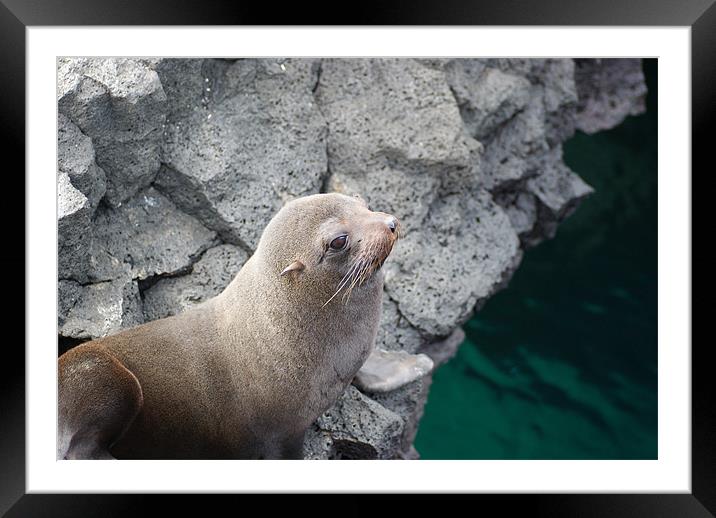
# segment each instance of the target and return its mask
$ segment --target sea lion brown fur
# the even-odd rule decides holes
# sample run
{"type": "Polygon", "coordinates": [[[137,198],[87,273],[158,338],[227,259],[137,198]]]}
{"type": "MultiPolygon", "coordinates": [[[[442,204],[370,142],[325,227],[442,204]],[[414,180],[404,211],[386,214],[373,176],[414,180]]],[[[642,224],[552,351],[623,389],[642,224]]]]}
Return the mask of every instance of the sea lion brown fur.
{"type": "Polygon", "coordinates": [[[59,358],[58,458],[301,458],[304,434],[311,423],[337,400],[372,351],[379,324],[383,286],[382,267],[399,234],[399,223],[392,215],[370,211],[361,199],[333,193],[308,196],[287,203],[266,227],[255,253],[221,294],[181,314],[147,323],[73,348],[59,358]]]}

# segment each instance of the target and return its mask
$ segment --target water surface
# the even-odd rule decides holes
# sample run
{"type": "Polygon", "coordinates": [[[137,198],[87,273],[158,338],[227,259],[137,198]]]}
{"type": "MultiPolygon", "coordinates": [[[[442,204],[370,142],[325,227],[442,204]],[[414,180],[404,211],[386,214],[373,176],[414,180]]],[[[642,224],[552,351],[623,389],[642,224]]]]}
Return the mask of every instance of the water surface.
{"type": "Polygon", "coordinates": [[[423,459],[657,459],[657,209],[656,64],[652,59],[644,64],[648,84],[647,114],[629,118],[616,129],[590,136],[578,133],[564,145],[565,162],[597,191],[559,228],[556,238],[529,250],[507,289],[495,295],[465,326],[467,338],[455,357],[436,372],[415,444],[423,459]]]}

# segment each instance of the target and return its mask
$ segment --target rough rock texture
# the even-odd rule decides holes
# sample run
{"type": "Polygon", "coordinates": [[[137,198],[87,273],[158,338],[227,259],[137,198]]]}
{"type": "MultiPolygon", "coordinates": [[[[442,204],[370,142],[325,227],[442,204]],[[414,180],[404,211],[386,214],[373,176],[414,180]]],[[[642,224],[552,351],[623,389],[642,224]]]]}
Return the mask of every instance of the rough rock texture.
{"type": "Polygon", "coordinates": [[[404,425],[404,418],[364,395],[356,387],[350,386],[333,408],[323,414],[315,423],[308,436],[305,446],[305,457],[314,459],[323,458],[346,459],[391,459],[399,455],[404,425]]]}
{"type": "Polygon", "coordinates": [[[141,310],[141,304],[137,282],[127,277],[114,280],[92,284],[85,286],[70,280],[59,280],[59,309],[58,322],[60,335],[73,338],[88,339],[111,334],[125,328],[131,327],[143,322],[141,310]]]}
{"type": "Polygon", "coordinates": [[[58,231],[59,239],[58,272],[59,278],[74,278],[84,282],[89,280],[90,265],[88,252],[90,245],[91,218],[106,190],[106,180],[104,171],[96,164],[94,150],[91,139],[82,133],[65,115],[58,114],[58,231]]]}
{"type": "Polygon", "coordinates": [[[96,246],[112,258],[120,260],[129,267],[130,275],[136,279],[143,280],[156,275],[174,275],[188,268],[201,253],[214,243],[216,234],[202,225],[195,219],[180,211],[165,197],[153,188],[151,187],[141,191],[118,209],[109,208],[96,214],[94,235],[96,246]]]}
{"type": "Polygon", "coordinates": [[[244,250],[229,244],[224,244],[207,250],[203,255],[193,266],[191,272],[181,276],[162,278],[155,284],[143,290],[145,320],[149,321],[176,314],[219,294],[229,283],[238,272],[249,256],[244,250]]]}
{"type": "Polygon", "coordinates": [[[82,133],[80,129],[65,116],[60,113],[58,117],[58,172],[67,174],[71,180],[72,185],[83,194],[89,201],[90,206],[94,210],[106,192],[106,179],[104,171],[96,164],[96,158],[92,140],[82,133]]]}
{"type": "MultiPolygon", "coordinates": [[[[426,353],[438,367],[455,353],[464,336],[460,327],[488,298],[508,283],[526,248],[554,235],[557,227],[592,190],[562,161],[562,143],[577,130],[592,132],[613,127],[628,115],[644,111],[645,86],[639,60],[487,59],[62,59],[58,62],[58,137],[59,335],[67,339],[89,339],[184,310],[222,291],[254,250],[264,226],[287,200],[311,193],[333,191],[362,194],[373,208],[393,213],[401,219],[405,233],[386,265],[384,308],[377,346],[390,352],[426,353]]],[[[386,393],[367,393],[353,386],[309,430],[305,446],[306,458],[418,458],[412,445],[431,383],[431,375],[386,393]]]]}
{"type": "Polygon", "coordinates": [[[92,211],[90,202],[83,193],[74,187],[68,173],[60,173],[57,178],[58,188],[58,204],[57,208],[58,230],[58,274],[60,279],[67,278],[73,278],[83,281],[87,281],[90,268],[88,251],[90,244],[89,234],[91,229],[91,219],[92,211]]]}
{"type": "Polygon", "coordinates": [[[118,206],[141,188],[151,183],[160,165],[159,149],[166,112],[166,95],[156,73],[139,60],[126,59],[60,58],[58,64],[58,110],[76,125],[91,139],[95,149],[98,164],[107,175],[107,191],[104,199],[111,205],[118,206]]]}
{"type": "Polygon", "coordinates": [[[420,227],[441,190],[460,190],[470,184],[479,163],[480,144],[467,134],[443,71],[426,67],[415,61],[395,59],[387,60],[332,59],[323,61],[316,97],[329,127],[328,151],[330,175],[327,190],[361,194],[374,206],[399,217],[407,234],[420,227]]]}
{"type": "Polygon", "coordinates": [[[409,233],[395,250],[393,260],[386,271],[386,292],[398,305],[398,310],[412,326],[430,336],[446,336],[458,325],[468,318],[476,304],[481,303],[502,284],[504,275],[513,271],[520,257],[519,241],[506,215],[484,190],[470,195],[448,194],[432,207],[420,229],[409,233]]]}
{"type": "Polygon", "coordinates": [[[207,226],[217,231],[224,240],[254,250],[265,226],[287,199],[319,192],[327,170],[326,141],[327,127],[312,94],[317,78],[317,60],[240,60],[233,62],[206,60],[200,68],[191,68],[185,61],[165,60],[157,65],[159,76],[172,81],[169,102],[180,106],[167,121],[162,148],[163,166],[155,185],[170,196],[184,211],[197,217],[207,226]]]}
{"type": "Polygon", "coordinates": [[[576,120],[577,128],[586,133],[593,133],[613,127],[618,124],[627,116],[642,113],[645,109],[646,86],[644,80],[640,59],[576,59],[575,79],[579,95],[578,115],[576,120]]]}

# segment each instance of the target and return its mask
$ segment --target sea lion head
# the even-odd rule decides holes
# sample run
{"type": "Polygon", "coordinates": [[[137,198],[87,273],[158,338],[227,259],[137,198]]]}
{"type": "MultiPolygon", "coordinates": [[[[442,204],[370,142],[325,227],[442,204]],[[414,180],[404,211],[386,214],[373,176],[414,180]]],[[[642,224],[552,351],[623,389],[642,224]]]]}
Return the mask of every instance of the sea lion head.
{"type": "Polygon", "coordinates": [[[286,204],[271,221],[264,231],[257,250],[270,270],[269,274],[281,279],[282,286],[298,286],[316,296],[324,306],[341,295],[342,300],[347,301],[353,291],[378,279],[382,281],[381,267],[391,252],[400,234],[400,224],[397,218],[387,213],[372,211],[360,196],[349,196],[337,193],[327,193],[298,198],[286,204]]]}

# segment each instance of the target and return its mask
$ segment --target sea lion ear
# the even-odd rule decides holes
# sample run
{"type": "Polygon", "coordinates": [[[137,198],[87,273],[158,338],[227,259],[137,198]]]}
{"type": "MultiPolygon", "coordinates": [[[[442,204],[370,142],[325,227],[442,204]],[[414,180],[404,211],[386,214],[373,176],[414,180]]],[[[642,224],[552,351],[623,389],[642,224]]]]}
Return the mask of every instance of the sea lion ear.
{"type": "Polygon", "coordinates": [[[284,276],[292,272],[296,272],[297,273],[305,269],[305,265],[300,261],[297,260],[293,262],[288,266],[281,272],[280,276],[284,276]]]}

